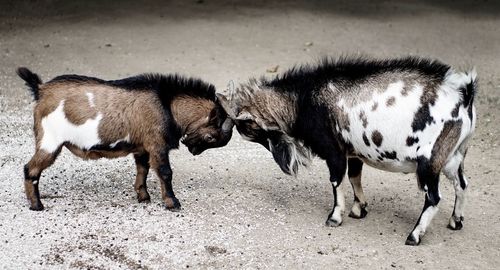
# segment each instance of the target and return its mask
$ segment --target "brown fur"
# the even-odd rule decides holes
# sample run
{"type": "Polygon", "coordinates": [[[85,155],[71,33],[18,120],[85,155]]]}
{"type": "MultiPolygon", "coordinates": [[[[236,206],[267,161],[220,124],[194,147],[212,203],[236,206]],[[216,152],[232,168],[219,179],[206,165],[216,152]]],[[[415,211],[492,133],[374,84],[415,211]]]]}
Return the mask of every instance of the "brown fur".
{"type": "Polygon", "coordinates": [[[188,97],[189,96],[181,96],[176,98],[172,102],[171,107],[173,116],[176,121],[182,128],[184,134],[189,134],[197,131],[197,129],[207,124],[209,120],[209,116],[211,111],[215,108],[214,102],[205,99],[188,97]]]}
{"type": "Polygon", "coordinates": [[[58,148],[54,153],[47,153],[46,151],[38,149],[25,167],[25,179],[24,183],[26,196],[30,202],[30,209],[38,211],[43,210],[43,205],[40,200],[40,195],[38,186],[39,184],[39,179],[42,171],[47,168],[54,163],[57,156],[60,152],[62,148],[58,148]]]}
{"type": "MultiPolygon", "coordinates": [[[[295,121],[296,115],[295,107],[294,105],[296,101],[292,96],[274,91],[252,91],[252,98],[247,98],[243,104],[239,104],[238,112],[236,112],[236,116],[245,114],[245,112],[249,113],[254,117],[254,121],[263,129],[267,130],[275,128],[288,131],[295,121]]],[[[239,95],[249,95],[244,91],[240,91],[239,95]]]]}
{"type": "MultiPolygon", "coordinates": [[[[34,115],[34,129],[36,144],[36,152],[26,167],[25,191],[33,210],[43,210],[38,189],[38,180],[42,171],[52,164],[64,146],[75,155],[85,159],[114,158],[125,156],[133,153],[136,158],[137,175],[134,187],[140,202],[149,200],[147,189],[146,180],[150,165],[156,171],[161,180],[162,197],[168,209],[181,207],[172,190],[170,165],[168,159],[169,141],[165,141],[166,125],[167,121],[174,121],[181,131],[181,135],[194,133],[211,134],[218,140],[222,139],[222,133],[213,126],[208,126],[209,116],[216,106],[215,101],[189,96],[182,96],[176,97],[172,100],[170,109],[174,119],[168,120],[161,102],[158,96],[154,91],[142,90],[126,90],[94,81],[56,81],[40,85],[40,98],[35,106],[34,115]],[[40,149],[44,131],[42,127],[42,120],[59,106],[64,101],[63,111],[69,122],[75,125],[81,125],[91,119],[102,116],[98,128],[98,136],[104,148],[88,149],[82,149],[68,142],[63,143],[55,153],[48,153],[40,149]],[[108,150],[108,146],[119,141],[123,141],[129,135],[128,147],[108,150]],[[93,104],[90,103],[87,93],[93,93],[93,104]]],[[[178,142],[169,142],[175,144],[178,142]]]]}
{"type": "MultiPolygon", "coordinates": [[[[40,111],[39,115],[35,115],[35,119],[40,119],[53,112],[62,100],[64,100],[64,111],[66,116],[70,122],[76,125],[84,124],[88,119],[93,119],[97,116],[98,112],[103,114],[98,128],[99,136],[104,144],[108,144],[124,138],[129,134],[132,143],[146,141],[150,139],[151,135],[158,134],[165,120],[162,112],[157,109],[161,106],[160,102],[154,93],[150,91],[125,91],[121,89],[105,85],[94,83],[64,83],[58,82],[45,84],[41,89],[41,94],[43,101],[38,103],[40,108],[37,105],[36,111],[40,111]],[[94,93],[94,99],[95,107],[91,107],[86,92],[94,93]]],[[[40,126],[35,126],[35,129],[42,130],[40,126]]],[[[159,143],[158,139],[153,143],[159,143]]]]}
{"type": "Polygon", "coordinates": [[[380,147],[382,143],[383,139],[383,137],[381,133],[378,131],[376,130],[372,132],[372,137],[371,135],[373,143],[378,147],[380,147]]]}
{"type": "Polygon", "coordinates": [[[134,186],[134,188],[136,192],[138,201],[141,202],[149,202],[150,200],[150,196],[147,190],[147,184],[146,182],[149,169],[149,165],[148,161],[149,157],[148,155],[139,155],[135,154],[134,158],[136,162],[136,168],[137,172],[136,179],[134,186]]]}
{"type": "Polygon", "coordinates": [[[439,173],[446,162],[451,152],[456,145],[460,137],[462,122],[461,120],[455,121],[451,120],[444,123],[443,129],[438,137],[435,142],[433,147],[431,157],[432,157],[431,162],[432,168],[435,173],[439,173]]]}

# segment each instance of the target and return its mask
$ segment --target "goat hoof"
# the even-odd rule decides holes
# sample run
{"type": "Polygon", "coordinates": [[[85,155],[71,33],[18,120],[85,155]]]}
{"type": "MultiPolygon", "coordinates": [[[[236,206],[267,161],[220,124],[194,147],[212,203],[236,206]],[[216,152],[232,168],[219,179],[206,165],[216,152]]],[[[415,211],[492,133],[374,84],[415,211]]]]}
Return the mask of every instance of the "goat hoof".
{"type": "Polygon", "coordinates": [[[363,208],[360,208],[362,209],[358,212],[360,213],[355,213],[355,211],[351,210],[351,211],[348,216],[355,219],[361,219],[366,217],[368,212],[363,208]]]}
{"type": "Polygon", "coordinates": [[[40,202],[36,202],[38,203],[32,204],[29,208],[30,210],[35,211],[40,211],[44,210],[44,207],[42,203],[40,202]]]}
{"type": "Polygon", "coordinates": [[[342,220],[339,221],[331,219],[328,219],[325,224],[326,226],[333,227],[337,227],[341,225],[342,224],[342,220]]]}
{"type": "Polygon", "coordinates": [[[170,198],[166,198],[164,199],[167,210],[174,211],[180,211],[181,209],[181,205],[178,199],[174,197],[170,198]]]}
{"type": "Polygon", "coordinates": [[[451,217],[448,226],[448,228],[452,230],[461,230],[463,227],[463,222],[462,224],[463,218],[463,217],[456,218],[459,220],[457,220],[453,217],[451,217]]]}
{"type": "Polygon", "coordinates": [[[144,196],[137,195],[139,196],[137,198],[139,203],[149,203],[151,202],[149,194],[148,194],[144,196]]]}
{"type": "Polygon", "coordinates": [[[416,238],[412,235],[414,234],[410,234],[407,238],[405,244],[406,245],[415,246],[419,245],[420,241],[420,239],[414,239],[416,238]]]}
{"type": "Polygon", "coordinates": [[[144,199],[138,199],[138,202],[141,203],[149,204],[151,202],[150,198],[146,198],[144,199]]]}

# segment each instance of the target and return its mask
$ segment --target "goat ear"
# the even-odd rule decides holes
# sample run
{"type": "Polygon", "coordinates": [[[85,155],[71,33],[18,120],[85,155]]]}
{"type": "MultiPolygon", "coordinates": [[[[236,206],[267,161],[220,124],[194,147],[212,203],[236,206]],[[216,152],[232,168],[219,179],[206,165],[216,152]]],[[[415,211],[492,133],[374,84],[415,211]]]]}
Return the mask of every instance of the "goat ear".
{"type": "Polygon", "coordinates": [[[279,126],[275,125],[269,125],[265,123],[259,118],[255,118],[255,120],[254,121],[263,129],[267,131],[276,131],[280,130],[279,126]]]}
{"type": "Polygon", "coordinates": [[[231,119],[235,119],[236,118],[235,113],[235,111],[228,100],[224,95],[218,93],[216,94],[217,98],[217,101],[228,115],[231,119]]]}
{"type": "Polygon", "coordinates": [[[218,116],[218,112],[217,107],[214,107],[210,112],[209,116],[208,117],[208,122],[213,122],[218,116]]]}
{"type": "Polygon", "coordinates": [[[245,111],[241,111],[239,115],[234,118],[234,120],[239,121],[250,120],[254,120],[253,114],[252,116],[249,112],[245,111]]]}

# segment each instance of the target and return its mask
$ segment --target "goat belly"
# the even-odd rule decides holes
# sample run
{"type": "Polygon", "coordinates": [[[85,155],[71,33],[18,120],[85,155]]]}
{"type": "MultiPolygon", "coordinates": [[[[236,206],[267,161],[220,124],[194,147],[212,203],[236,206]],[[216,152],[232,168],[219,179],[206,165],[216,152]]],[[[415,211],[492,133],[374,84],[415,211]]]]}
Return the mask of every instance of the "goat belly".
{"type": "Polygon", "coordinates": [[[63,145],[75,155],[81,158],[86,159],[112,158],[116,158],[126,156],[132,153],[138,152],[138,149],[134,145],[126,143],[119,144],[111,146],[109,145],[103,145],[101,144],[93,146],[89,149],[82,149],[70,143],[66,143],[63,145]]]}

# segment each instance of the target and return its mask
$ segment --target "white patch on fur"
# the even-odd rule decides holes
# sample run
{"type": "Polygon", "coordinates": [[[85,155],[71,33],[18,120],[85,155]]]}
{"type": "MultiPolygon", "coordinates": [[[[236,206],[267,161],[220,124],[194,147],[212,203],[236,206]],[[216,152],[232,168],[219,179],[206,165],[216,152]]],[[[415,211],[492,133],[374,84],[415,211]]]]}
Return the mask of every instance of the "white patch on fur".
{"type": "Polygon", "coordinates": [[[458,150],[457,152],[449,158],[444,168],[443,167],[443,172],[448,179],[454,182],[458,177],[457,173],[459,167],[463,160],[463,156],[458,150]]]}
{"type": "MultiPolygon", "coordinates": [[[[466,197],[466,191],[461,188],[459,183],[455,184],[455,191],[456,199],[454,209],[454,216],[457,217],[463,217],[464,215],[464,209],[466,197]]],[[[466,178],[464,175],[464,179],[466,182],[466,178]]]]}
{"type": "Polygon", "coordinates": [[[185,142],[183,141],[187,138],[187,134],[184,134],[180,139],[181,142],[185,142]]]}
{"type": "Polygon", "coordinates": [[[335,187],[336,185],[332,183],[332,184],[336,189],[337,197],[335,198],[338,204],[334,207],[332,215],[329,220],[334,220],[339,225],[342,221],[342,216],[344,212],[345,208],[345,198],[343,192],[343,187],[342,183],[337,187],[335,187]]]}
{"type": "Polygon", "coordinates": [[[294,172],[293,168],[297,165],[299,167],[303,166],[305,167],[309,166],[311,162],[312,156],[311,150],[303,145],[303,143],[293,138],[283,134],[283,138],[289,148],[290,156],[290,161],[288,166],[290,171],[292,175],[296,176],[298,170],[294,172]]]}
{"type": "Polygon", "coordinates": [[[87,95],[90,107],[94,107],[96,106],[94,102],[94,94],[90,92],[86,92],[86,96],[87,95]]]}
{"type": "Polygon", "coordinates": [[[356,217],[360,217],[361,215],[361,206],[359,202],[354,202],[352,207],[351,210],[352,215],[354,215],[356,217]]]}
{"type": "Polygon", "coordinates": [[[52,153],[58,149],[63,143],[68,142],[82,149],[88,149],[95,145],[99,144],[101,142],[98,135],[98,127],[103,115],[99,112],[95,119],[88,119],[83,125],[75,125],[68,121],[64,113],[64,100],[62,100],[56,109],[41,120],[41,123],[43,131],[43,136],[39,147],[49,153],[52,153]]]}
{"type": "Polygon", "coordinates": [[[360,174],[354,177],[349,178],[349,182],[350,181],[355,194],[358,198],[360,202],[361,203],[366,204],[366,200],[363,189],[362,190],[361,177],[361,172],[360,174]]]}
{"type": "Polygon", "coordinates": [[[118,143],[123,142],[128,142],[126,143],[130,142],[130,134],[128,134],[125,138],[118,140],[115,142],[111,144],[110,145],[111,148],[114,148],[118,143]]]}
{"type": "MultiPolygon", "coordinates": [[[[464,209],[466,197],[466,190],[461,187],[460,183],[460,179],[458,174],[458,170],[463,160],[463,155],[458,150],[449,160],[445,167],[443,171],[445,175],[452,183],[454,187],[455,191],[455,202],[453,214],[450,219],[449,224],[452,228],[456,228],[456,222],[460,221],[460,218],[464,216],[464,209]]],[[[463,179],[465,183],[465,187],[467,188],[468,184],[467,176],[463,175],[463,179]]]]}
{"type": "Polygon", "coordinates": [[[421,236],[423,236],[425,233],[428,226],[437,212],[438,211],[438,207],[434,206],[429,206],[422,214],[420,218],[420,220],[418,224],[412,232],[412,234],[414,238],[419,240],[421,236]]]}

